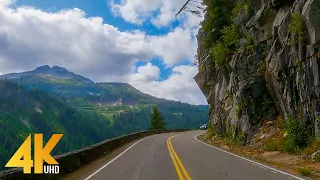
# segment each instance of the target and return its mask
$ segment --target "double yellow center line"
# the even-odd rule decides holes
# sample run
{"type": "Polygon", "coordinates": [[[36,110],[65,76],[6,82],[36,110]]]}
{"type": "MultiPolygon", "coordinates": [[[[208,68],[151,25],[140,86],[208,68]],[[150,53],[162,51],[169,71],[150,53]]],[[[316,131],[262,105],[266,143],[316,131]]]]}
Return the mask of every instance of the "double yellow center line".
{"type": "Polygon", "coordinates": [[[173,147],[171,143],[171,139],[175,137],[176,136],[172,136],[167,139],[167,146],[172,160],[177,173],[179,178],[179,180],[191,180],[191,178],[186,170],[178,156],[173,147]]]}

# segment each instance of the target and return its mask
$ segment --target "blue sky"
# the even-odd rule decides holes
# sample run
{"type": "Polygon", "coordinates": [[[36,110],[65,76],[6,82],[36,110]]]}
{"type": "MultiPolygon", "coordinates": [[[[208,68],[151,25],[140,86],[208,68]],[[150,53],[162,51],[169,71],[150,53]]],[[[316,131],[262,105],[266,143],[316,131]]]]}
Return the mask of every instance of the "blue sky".
{"type": "Polygon", "coordinates": [[[106,81],[116,81],[129,83],[138,89],[154,96],[196,104],[207,104],[193,78],[198,68],[191,66],[197,47],[195,36],[199,27],[200,18],[184,13],[177,17],[173,16],[181,7],[185,0],[151,0],[147,1],[135,0],[67,0],[0,0],[0,45],[6,47],[0,54],[0,66],[5,63],[7,68],[0,68],[0,73],[5,73],[29,70],[45,64],[62,66],[74,72],[85,76],[97,82],[106,81]]]}
{"type": "Polygon", "coordinates": [[[141,26],[126,22],[120,17],[116,17],[112,14],[110,10],[110,6],[106,0],[92,0],[94,1],[86,0],[18,0],[15,5],[16,7],[21,6],[30,6],[38,8],[48,12],[56,12],[63,9],[69,9],[78,8],[86,12],[87,16],[91,17],[98,16],[103,18],[104,23],[111,24],[118,28],[122,31],[128,30],[141,29],[149,34],[156,34],[154,35],[162,34],[166,34],[172,29],[176,27],[180,23],[177,21],[173,22],[170,27],[155,28],[152,24],[148,23],[144,24],[141,26]]]}

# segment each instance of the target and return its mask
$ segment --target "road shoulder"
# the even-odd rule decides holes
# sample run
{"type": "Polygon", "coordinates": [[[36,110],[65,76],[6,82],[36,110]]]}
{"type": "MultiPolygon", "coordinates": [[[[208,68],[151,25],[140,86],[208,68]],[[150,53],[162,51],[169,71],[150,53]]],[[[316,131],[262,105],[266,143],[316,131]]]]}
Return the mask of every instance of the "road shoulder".
{"type": "MultiPolygon", "coordinates": [[[[205,133],[197,135],[197,140],[201,141],[201,142],[220,150],[247,160],[252,161],[277,170],[282,172],[291,174],[297,178],[298,180],[301,176],[301,179],[319,179],[319,172],[315,171],[308,177],[300,175],[301,168],[306,167],[311,167],[306,164],[306,160],[301,157],[295,155],[291,155],[287,153],[279,152],[273,151],[275,152],[267,151],[237,144],[224,139],[206,139],[205,133]]],[[[315,162],[311,162],[315,170],[320,170],[320,164],[315,162]]]]}

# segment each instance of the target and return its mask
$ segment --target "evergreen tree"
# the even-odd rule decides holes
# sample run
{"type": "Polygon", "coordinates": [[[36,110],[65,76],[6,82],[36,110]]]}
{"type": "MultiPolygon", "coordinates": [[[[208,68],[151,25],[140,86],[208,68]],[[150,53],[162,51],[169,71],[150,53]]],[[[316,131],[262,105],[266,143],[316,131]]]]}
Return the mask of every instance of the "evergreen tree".
{"type": "Polygon", "coordinates": [[[152,130],[166,129],[165,128],[166,124],[163,119],[157,106],[154,106],[152,111],[151,118],[151,125],[149,129],[152,130]]]}

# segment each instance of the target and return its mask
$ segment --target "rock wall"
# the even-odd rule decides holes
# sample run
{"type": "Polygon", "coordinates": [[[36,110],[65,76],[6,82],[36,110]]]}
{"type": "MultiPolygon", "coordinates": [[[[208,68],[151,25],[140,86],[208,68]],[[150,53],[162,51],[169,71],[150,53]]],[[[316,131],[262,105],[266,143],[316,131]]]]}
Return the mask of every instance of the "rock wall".
{"type": "MultiPolygon", "coordinates": [[[[276,115],[281,115],[285,119],[290,116],[297,120],[300,119],[307,124],[317,138],[320,139],[320,82],[319,78],[320,64],[319,54],[320,50],[320,0],[257,0],[254,4],[254,16],[245,17],[240,12],[233,22],[240,28],[241,37],[239,44],[246,41],[245,37],[251,34],[254,45],[248,48],[241,48],[231,57],[226,70],[219,68],[212,59],[210,51],[203,46],[206,35],[201,27],[197,36],[199,46],[198,50],[199,72],[194,78],[210,104],[210,121],[217,136],[229,132],[235,136],[240,133],[244,134],[248,143],[252,140],[253,136],[258,133],[264,121],[274,120],[276,115]],[[290,28],[300,16],[303,26],[303,33],[298,36],[290,28]]],[[[208,14],[206,14],[203,24],[208,20],[208,14]]]]}

